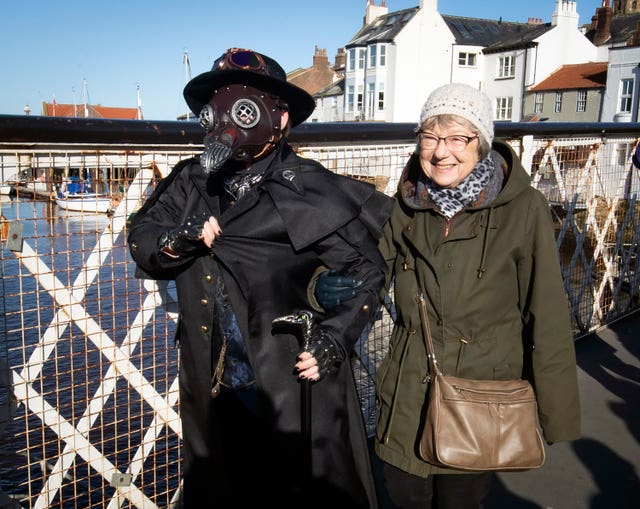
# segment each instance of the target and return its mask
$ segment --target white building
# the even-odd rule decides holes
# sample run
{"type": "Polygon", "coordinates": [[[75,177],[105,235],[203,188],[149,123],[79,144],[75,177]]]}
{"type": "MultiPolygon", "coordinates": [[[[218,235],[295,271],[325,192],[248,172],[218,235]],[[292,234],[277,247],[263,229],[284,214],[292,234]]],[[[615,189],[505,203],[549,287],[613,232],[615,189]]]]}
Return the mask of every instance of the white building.
{"type": "Polygon", "coordinates": [[[640,90],[640,45],[634,46],[622,46],[609,49],[609,59],[607,75],[607,82],[601,117],[602,122],[640,122],[639,102],[640,90]]]}
{"type": "Polygon", "coordinates": [[[484,90],[496,101],[496,120],[520,121],[526,114],[523,110],[525,92],[564,64],[597,61],[598,50],[579,28],[579,18],[576,1],[557,0],[549,24],[537,19],[530,19],[528,23],[517,23],[500,20],[489,20],[439,14],[437,0],[420,0],[419,6],[389,13],[384,0],[377,6],[374,0],[368,0],[363,26],[346,45],[346,61],[342,115],[333,103],[320,102],[312,118],[325,121],[365,121],[414,122],[428,94],[443,83],[463,82],[484,90]]]}
{"type": "Polygon", "coordinates": [[[603,99],[602,114],[600,120],[604,122],[638,122],[640,118],[638,111],[638,100],[640,93],[640,2],[624,2],[617,0],[612,9],[608,0],[604,0],[602,7],[598,8],[585,35],[597,46],[600,53],[608,63],[606,87],[603,99]]]}

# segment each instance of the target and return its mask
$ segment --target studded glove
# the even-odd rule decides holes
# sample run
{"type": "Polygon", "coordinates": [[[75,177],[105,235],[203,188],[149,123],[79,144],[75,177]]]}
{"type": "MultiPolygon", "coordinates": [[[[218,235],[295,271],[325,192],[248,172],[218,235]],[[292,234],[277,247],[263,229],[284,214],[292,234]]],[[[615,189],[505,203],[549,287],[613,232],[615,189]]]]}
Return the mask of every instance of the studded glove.
{"type": "Polygon", "coordinates": [[[327,330],[320,328],[316,328],[313,333],[305,350],[313,355],[317,362],[318,367],[319,381],[328,374],[337,370],[340,365],[344,360],[346,356],[343,349],[327,330]]]}
{"type": "Polygon", "coordinates": [[[159,250],[167,256],[173,259],[177,259],[184,256],[193,255],[201,252],[205,252],[207,248],[201,238],[204,223],[207,219],[204,214],[197,214],[188,217],[186,221],[176,228],[165,232],[159,239],[159,250]]]}

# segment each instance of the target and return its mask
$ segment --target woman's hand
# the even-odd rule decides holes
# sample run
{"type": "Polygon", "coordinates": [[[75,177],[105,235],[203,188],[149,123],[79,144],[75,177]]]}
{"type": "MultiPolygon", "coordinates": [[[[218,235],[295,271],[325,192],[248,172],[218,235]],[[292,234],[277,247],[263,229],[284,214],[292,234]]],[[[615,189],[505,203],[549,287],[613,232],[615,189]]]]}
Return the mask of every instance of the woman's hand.
{"type": "Polygon", "coordinates": [[[201,235],[201,238],[208,248],[212,248],[215,238],[221,234],[222,232],[218,222],[214,216],[210,216],[204,223],[203,228],[201,235]]]}
{"type": "Polygon", "coordinates": [[[314,381],[319,380],[320,376],[317,359],[310,353],[306,351],[303,352],[298,355],[298,361],[294,366],[298,373],[298,378],[314,381]]]}

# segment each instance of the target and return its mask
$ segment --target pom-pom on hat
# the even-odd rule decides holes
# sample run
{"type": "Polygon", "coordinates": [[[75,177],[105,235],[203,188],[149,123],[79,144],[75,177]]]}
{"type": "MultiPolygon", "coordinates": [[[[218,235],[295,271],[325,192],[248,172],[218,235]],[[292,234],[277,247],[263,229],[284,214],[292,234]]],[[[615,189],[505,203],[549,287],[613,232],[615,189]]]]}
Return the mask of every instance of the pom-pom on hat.
{"type": "Polygon", "coordinates": [[[426,120],[437,115],[457,115],[469,121],[487,141],[490,146],[494,137],[493,107],[491,99],[481,91],[465,84],[454,83],[442,86],[431,92],[422,109],[417,130],[419,130],[426,120]]]}

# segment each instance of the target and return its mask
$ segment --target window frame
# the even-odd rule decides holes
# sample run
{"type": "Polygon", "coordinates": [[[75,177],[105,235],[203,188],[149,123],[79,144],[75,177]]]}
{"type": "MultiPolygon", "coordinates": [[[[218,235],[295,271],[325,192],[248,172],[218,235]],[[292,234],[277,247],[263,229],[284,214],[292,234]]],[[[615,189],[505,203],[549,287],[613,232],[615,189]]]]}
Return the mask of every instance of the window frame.
{"type": "Polygon", "coordinates": [[[473,53],[464,51],[460,51],[458,54],[458,67],[476,67],[477,57],[477,53],[473,53]]]}
{"type": "Polygon", "coordinates": [[[354,110],[361,114],[363,113],[364,109],[364,88],[362,84],[361,84],[357,86],[357,87],[355,99],[356,99],[355,108],[357,108],[354,110]]]}
{"type": "Polygon", "coordinates": [[[355,70],[356,62],[356,49],[351,47],[348,51],[347,60],[347,71],[351,71],[355,70]]]}
{"type": "Polygon", "coordinates": [[[587,106],[588,92],[585,88],[577,91],[576,96],[576,112],[582,113],[586,112],[587,106]]]}
{"type": "Polygon", "coordinates": [[[346,97],[347,102],[346,107],[346,111],[350,113],[354,112],[355,98],[355,89],[354,85],[349,85],[347,86],[346,97]]]}
{"type": "Polygon", "coordinates": [[[495,100],[495,112],[494,114],[495,120],[502,120],[511,121],[513,113],[513,96],[508,96],[506,97],[497,97],[495,100]]]}
{"type": "Polygon", "coordinates": [[[618,107],[618,113],[631,113],[632,109],[633,102],[633,98],[634,78],[625,78],[620,80],[619,96],[618,107]]]}
{"type": "Polygon", "coordinates": [[[533,112],[536,113],[543,113],[544,107],[544,93],[542,92],[536,92],[534,95],[534,105],[533,112]]]}
{"type": "Polygon", "coordinates": [[[555,92],[554,101],[554,113],[560,113],[562,112],[563,92],[561,91],[557,91],[555,92]]]}
{"type": "Polygon", "coordinates": [[[498,62],[497,79],[505,79],[514,78],[515,76],[516,59],[515,55],[504,55],[498,57],[498,62]]]}
{"type": "Polygon", "coordinates": [[[370,119],[374,116],[375,108],[375,96],[376,86],[375,82],[369,82],[367,85],[366,100],[366,104],[367,115],[370,119]]]}

